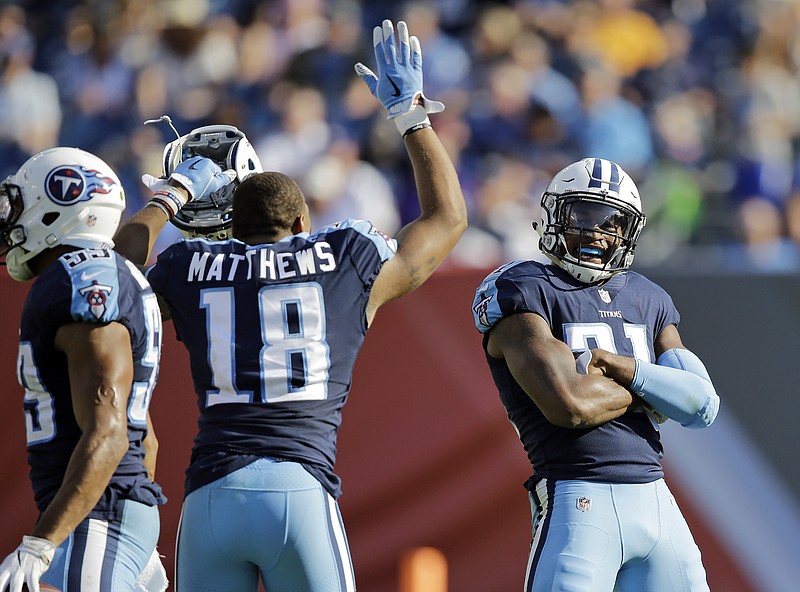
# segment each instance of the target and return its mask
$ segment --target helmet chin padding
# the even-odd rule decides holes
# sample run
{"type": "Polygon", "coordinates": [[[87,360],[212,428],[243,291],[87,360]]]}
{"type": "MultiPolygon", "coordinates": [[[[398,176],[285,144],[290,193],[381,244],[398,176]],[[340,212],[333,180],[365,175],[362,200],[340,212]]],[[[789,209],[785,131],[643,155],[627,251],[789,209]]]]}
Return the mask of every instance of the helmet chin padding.
{"type": "Polygon", "coordinates": [[[237,173],[234,182],[215,193],[202,199],[194,200],[185,205],[171,221],[186,237],[204,237],[214,240],[223,240],[230,237],[231,229],[232,195],[236,185],[251,174],[263,171],[262,166],[254,149],[244,134],[234,126],[224,125],[211,125],[198,128],[167,145],[164,150],[163,167],[164,176],[168,177],[179,163],[194,156],[201,156],[211,159],[224,170],[233,170],[237,173]]]}
{"type": "Polygon", "coordinates": [[[601,158],[587,158],[567,166],[555,175],[542,197],[540,220],[532,224],[540,236],[539,247],[546,256],[581,282],[591,283],[603,280],[629,268],[633,261],[636,243],[646,220],[642,210],[638,189],[628,174],[615,163],[601,158]],[[604,261],[597,263],[584,260],[579,253],[571,253],[568,245],[567,234],[586,234],[600,232],[594,222],[582,224],[571,216],[573,204],[591,205],[594,209],[611,212],[622,221],[621,234],[612,237],[618,243],[615,249],[604,254],[604,261]]]}

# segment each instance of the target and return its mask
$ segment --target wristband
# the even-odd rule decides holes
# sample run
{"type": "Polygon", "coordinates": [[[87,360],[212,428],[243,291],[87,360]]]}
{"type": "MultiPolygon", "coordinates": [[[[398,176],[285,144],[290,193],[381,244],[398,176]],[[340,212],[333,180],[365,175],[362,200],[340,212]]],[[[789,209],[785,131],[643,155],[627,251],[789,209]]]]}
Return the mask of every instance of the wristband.
{"type": "Polygon", "coordinates": [[[178,189],[170,185],[165,185],[153,194],[153,196],[147,205],[152,205],[158,207],[164,211],[169,219],[172,219],[185,204],[187,200],[178,189]]]}
{"type": "Polygon", "coordinates": [[[425,121],[415,125],[409,128],[404,132],[402,133],[402,137],[405,138],[409,135],[413,133],[422,129],[431,128],[432,126],[429,121],[425,121]]]}

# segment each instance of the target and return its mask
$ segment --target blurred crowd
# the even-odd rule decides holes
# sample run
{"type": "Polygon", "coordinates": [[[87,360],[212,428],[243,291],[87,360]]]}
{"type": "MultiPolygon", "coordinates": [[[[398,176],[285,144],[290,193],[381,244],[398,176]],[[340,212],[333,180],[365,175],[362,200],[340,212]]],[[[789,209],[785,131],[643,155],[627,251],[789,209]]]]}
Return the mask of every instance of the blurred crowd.
{"type": "Polygon", "coordinates": [[[142,173],[160,174],[163,144],[176,136],[167,124],[143,125],[143,121],[168,114],[181,135],[200,125],[223,123],[238,126],[253,143],[266,170],[280,170],[296,178],[310,200],[315,228],[344,217],[366,218],[390,234],[419,213],[410,168],[395,125],[385,123],[385,112],[354,73],[353,63],[374,64],[370,30],[384,18],[405,20],[422,45],[426,96],[445,102],[447,110],[434,116],[434,126],[457,165],[470,210],[470,227],[446,265],[487,268],[510,259],[539,257],[531,221],[538,217],[540,195],[554,172],[585,155],[609,158],[623,166],[638,182],[648,220],[637,254],[636,266],[781,273],[800,269],[800,0],[430,0],[392,1],[322,0],[0,0],[0,175],[10,174],[31,154],[56,144],[77,146],[101,155],[121,174],[132,214],[150,195],[139,179],[142,173]]]}

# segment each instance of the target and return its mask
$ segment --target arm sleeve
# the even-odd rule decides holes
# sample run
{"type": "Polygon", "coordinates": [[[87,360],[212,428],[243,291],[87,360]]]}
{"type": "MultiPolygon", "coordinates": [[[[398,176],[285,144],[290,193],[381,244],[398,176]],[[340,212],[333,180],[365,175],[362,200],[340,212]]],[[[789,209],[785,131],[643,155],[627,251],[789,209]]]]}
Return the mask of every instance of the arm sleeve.
{"type": "Polygon", "coordinates": [[[643,362],[637,360],[634,378],[630,388],[655,410],[678,422],[684,427],[701,428],[710,426],[717,415],[720,401],[706,369],[698,357],[690,351],[682,349],[672,349],[663,353],[654,364],[643,362]]]}

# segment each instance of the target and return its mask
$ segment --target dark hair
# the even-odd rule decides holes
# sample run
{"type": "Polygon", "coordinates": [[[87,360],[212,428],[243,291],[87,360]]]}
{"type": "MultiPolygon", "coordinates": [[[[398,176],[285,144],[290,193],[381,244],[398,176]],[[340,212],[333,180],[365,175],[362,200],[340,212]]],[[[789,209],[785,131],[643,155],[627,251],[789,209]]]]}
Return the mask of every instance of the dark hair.
{"type": "Polygon", "coordinates": [[[238,185],[234,193],[233,200],[232,226],[234,235],[239,238],[252,234],[270,233],[290,230],[296,218],[303,213],[305,198],[296,182],[283,173],[269,171],[250,175],[238,185]]]}

